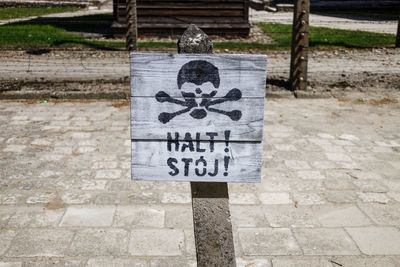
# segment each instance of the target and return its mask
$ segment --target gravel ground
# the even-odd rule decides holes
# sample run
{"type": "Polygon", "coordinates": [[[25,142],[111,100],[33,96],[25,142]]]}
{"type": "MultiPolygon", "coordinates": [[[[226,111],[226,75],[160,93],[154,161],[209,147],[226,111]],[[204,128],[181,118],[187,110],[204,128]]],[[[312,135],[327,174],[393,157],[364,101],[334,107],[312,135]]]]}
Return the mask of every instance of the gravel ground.
{"type": "MultiPolygon", "coordinates": [[[[127,52],[119,51],[53,51],[39,55],[28,54],[24,51],[3,51],[0,57],[0,82],[1,98],[26,98],[47,97],[70,98],[124,98],[129,90],[129,60],[127,52]]],[[[302,97],[344,97],[352,93],[384,97],[388,96],[398,98],[400,91],[400,50],[383,48],[378,49],[350,50],[346,49],[332,50],[319,50],[311,51],[309,63],[309,92],[302,97]]],[[[292,93],[285,88],[287,79],[289,75],[290,51],[273,51],[268,53],[268,81],[267,92],[271,95],[277,96],[291,97],[292,93]]],[[[216,50],[216,53],[237,53],[237,51],[223,50],[216,50]]],[[[175,49],[155,51],[158,52],[175,52],[175,49]]],[[[248,53],[257,53],[257,50],[249,50],[248,53]]]]}

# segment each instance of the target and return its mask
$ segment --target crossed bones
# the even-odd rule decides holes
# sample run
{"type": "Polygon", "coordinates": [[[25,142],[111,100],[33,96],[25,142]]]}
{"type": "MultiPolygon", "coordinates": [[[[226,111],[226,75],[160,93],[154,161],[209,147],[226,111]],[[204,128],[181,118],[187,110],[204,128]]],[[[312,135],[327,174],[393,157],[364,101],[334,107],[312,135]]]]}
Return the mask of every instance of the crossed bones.
{"type": "Polygon", "coordinates": [[[184,97],[184,101],[177,99],[171,97],[170,95],[163,91],[158,92],[155,97],[157,101],[161,103],[166,102],[177,104],[185,107],[185,108],[176,112],[169,113],[165,112],[160,113],[158,117],[159,121],[164,124],[168,122],[172,119],[177,116],[188,112],[193,110],[190,114],[193,118],[201,119],[207,116],[207,111],[218,113],[228,116],[231,120],[236,121],[240,120],[242,113],[240,110],[225,111],[220,109],[212,108],[211,106],[222,103],[230,101],[237,101],[241,99],[242,95],[241,91],[235,87],[229,91],[224,97],[216,99],[211,99],[217,94],[216,90],[209,94],[203,94],[200,104],[197,104],[195,98],[195,94],[191,93],[182,93],[184,97]],[[197,107],[201,107],[201,109],[193,109],[197,107]]]}

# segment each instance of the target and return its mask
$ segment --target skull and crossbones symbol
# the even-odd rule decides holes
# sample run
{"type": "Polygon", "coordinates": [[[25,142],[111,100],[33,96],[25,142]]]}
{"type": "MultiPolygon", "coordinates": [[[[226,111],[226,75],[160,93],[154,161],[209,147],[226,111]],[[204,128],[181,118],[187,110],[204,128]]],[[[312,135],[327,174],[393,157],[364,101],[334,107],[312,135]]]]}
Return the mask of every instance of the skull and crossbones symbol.
{"type": "Polygon", "coordinates": [[[225,96],[214,99],[220,84],[220,80],[218,68],[209,62],[202,60],[193,60],[183,65],[178,73],[177,80],[178,87],[182,94],[183,100],[177,99],[172,97],[167,93],[163,91],[159,91],[155,97],[157,101],[161,103],[166,102],[172,103],[186,107],[183,109],[172,113],[166,112],[160,113],[158,117],[159,121],[165,124],[175,117],[188,112],[190,116],[196,119],[204,119],[207,115],[207,111],[222,114],[228,116],[232,121],[239,121],[243,113],[239,110],[226,111],[211,107],[228,101],[237,101],[241,99],[242,95],[241,91],[236,88],[230,90],[225,96]]]}

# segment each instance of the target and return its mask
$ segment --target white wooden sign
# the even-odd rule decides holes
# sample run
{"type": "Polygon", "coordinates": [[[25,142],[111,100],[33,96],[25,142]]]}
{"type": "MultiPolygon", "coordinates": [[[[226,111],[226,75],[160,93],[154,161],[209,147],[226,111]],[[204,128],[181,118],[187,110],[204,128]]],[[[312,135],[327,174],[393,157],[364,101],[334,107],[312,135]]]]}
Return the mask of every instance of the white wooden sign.
{"type": "Polygon", "coordinates": [[[259,182],[261,177],[263,120],[266,77],[266,55],[197,54],[157,54],[131,53],[131,128],[132,150],[132,180],[143,180],[197,181],[208,182],[259,182]]]}

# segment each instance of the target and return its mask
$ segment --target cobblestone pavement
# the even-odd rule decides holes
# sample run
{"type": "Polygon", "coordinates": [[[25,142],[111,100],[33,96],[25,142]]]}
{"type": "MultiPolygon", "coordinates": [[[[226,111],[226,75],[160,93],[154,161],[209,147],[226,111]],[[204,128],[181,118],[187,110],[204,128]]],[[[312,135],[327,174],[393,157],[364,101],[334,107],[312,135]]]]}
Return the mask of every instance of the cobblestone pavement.
{"type": "MultiPolygon", "coordinates": [[[[130,182],[129,106],[122,102],[68,102],[50,103],[8,102],[2,101],[0,108],[0,266],[196,266],[189,183],[161,182],[130,182]]],[[[229,184],[230,200],[236,252],[238,266],[400,266],[400,104],[381,102],[355,102],[332,99],[308,100],[279,99],[267,101],[265,111],[263,171],[262,182],[257,184],[229,184]]]]}

